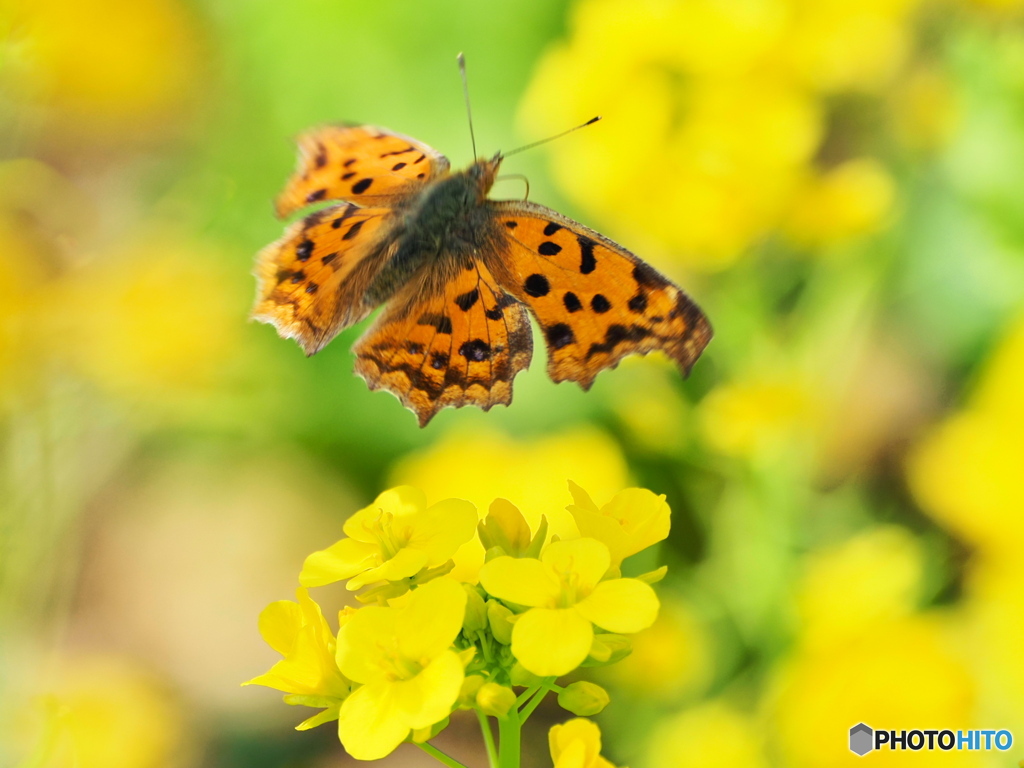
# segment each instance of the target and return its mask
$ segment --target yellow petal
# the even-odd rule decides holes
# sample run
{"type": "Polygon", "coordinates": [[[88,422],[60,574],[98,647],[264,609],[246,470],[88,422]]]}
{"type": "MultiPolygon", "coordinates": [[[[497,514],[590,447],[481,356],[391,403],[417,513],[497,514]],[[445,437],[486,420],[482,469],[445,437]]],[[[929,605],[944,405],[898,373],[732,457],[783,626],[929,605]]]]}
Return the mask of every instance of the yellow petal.
{"type": "Polygon", "coordinates": [[[452,578],[442,577],[431,581],[412,592],[405,607],[401,609],[395,625],[400,653],[404,658],[416,660],[436,658],[448,649],[462,628],[467,600],[465,589],[452,578]]]}
{"type": "Polygon", "coordinates": [[[560,676],[573,670],[584,661],[592,644],[593,634],[591,623],[574,609],[556,609],[534,608],[522,615],[513,627],[512,638],[512,653],[528,671],[540,676],[560,676]]]}
{"type": "Polygon", "coordinates": [[[649,627],[657,617],[659,602],[654,590],[647,584],[635,579],[617,579],[600,583],[587,598],[576,605],[577,610],[584,616],[595,624],[609,631],[619,633],[633,633],[649,627]]]}
{"type": "Polygon", "coordinates": [[[393,701],[411,729],[416,729],[428,727],[442,720],[450,714],[457,701],[464,678],[464,669],[457,653],[447,650],[428,664],[421,673],[410,680],[391,683],[395,688],[393,701]]]}
{"type": "Polygon", "coordinates": [[[351,578],[346,585],[347,589],[354,591],[368,584],[383,581],[397,581],[413,576],[426,566],[428,558],[426,553],[416,549],[404,548],[379,566],[359,573],[351,578]]]}
{"type": "Polygon", "coordinates": [[[346,537],[327,548],[312,553],[306,559],[299,577],[300,584],[307,587],[321,586],[349,578],[375,566],[380,560],[380,547],[346,537]]]}
{"type": "Polygon", "coordinates": [[[484,564],[480,571],[480,583],[489,594],[502,600],[525,606],[543,606],[554,605],[561,592],[560,584],[548,567],[538,560],[531,558],[516,559],[508,556],[502,556],[484,564]]]}
{"type": "Polygon", "coordinates": [[[571,480],[569,480],[568,485],[570,492],[573,497],[575,506],[581,509],[595,514],[599,512],[597,505],[593,501],[588,492],[571,480]]]}
{"type": "Polygon", "coordinates": [[[356,682],[367,683],[380,679],[385,675],[387,670],[381,666],[382,660],[386,660],[393,648],[387,643],[394,640],[396,631],[397,610],[376,606],[369,606],[358,610],[340,630],[337,639],[336,655],[338,667],[347,678],[356,682]]]}
{"type": "Polygon", "coordinates": [[[604,543],[592,538],[581,538],[568,541],[560,541],[549,544],[541,554],[541,561],[561,576],[564,582],[568,580],[566,577],[571,575],[580,593],[587,594],[595,587],[608,570],[611,561],[609,549],[604,543]]]}
{"type": "MultiPolygon", "coordinates": [[[[615,495],[610,502],[601,508],[601,515],[610,518],[616,522],[622,534],[624,556],[628,557],[668,537],[670,530],[670,509],[664,495],[657,495],[645,488],[628,488],[615,495]]],[[[581,535],[587,536],[581,529],[581,535]]]]}
{"type": "Polygon", "coordinates": [[[426,508],[426,496],[419,489],[409,486],[399,486],[383,492],[371,504],[349,517],[343,528],[348,537],[370,543],[377,542],[373,528],[383,513],[399,519],[414,514],[426,508]]]}
{"type": "Polygon", "coordinates": [[[549,747],[555,768],[591,768],[598,758],[601,748],[601,735],[598,726],[591,721],[581,718],[576,718],[563,724],[553,726],[549,732],[549,747]]]}
{"type": "Polygon", "coordinates": [[[452,558],[458,548],[473,537],[478,520],[477,510],[470,502],[452,498],[444,500],[407,520],[412,532],[407,541],[407,546],[426,552],[428,567],[435,567],[452,558]]]}
{"type": "Polygon", "coordinates": [[[403,742],[410,732],[408,724],[395,705],[394,699],[395,687],[388,682],[380,682],[358,688],[344,701],[339,712],[338,729],[340,741],[350,755],[359,760],[377,760],[388,755],[403,742]]]}
{"type": "Polygon", "coordinates": [[[258,624],[260,634],[268,645],[283,656],[287,656],[293,647],[297,635],[302,624],[302,613],[298,604],[292,601],[282,600],[270,604],[260,613],[258,624]]]}

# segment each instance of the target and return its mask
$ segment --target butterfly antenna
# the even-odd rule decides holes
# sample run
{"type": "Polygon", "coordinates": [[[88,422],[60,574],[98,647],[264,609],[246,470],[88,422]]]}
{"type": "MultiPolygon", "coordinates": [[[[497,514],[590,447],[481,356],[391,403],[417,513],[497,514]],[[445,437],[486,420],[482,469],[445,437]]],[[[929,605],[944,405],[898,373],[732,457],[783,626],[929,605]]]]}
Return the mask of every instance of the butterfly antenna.
{"type": "Polygon", "coordinates": [[[593,124],[602,119],[600,115],[595,117],[575,127],[539,141],[534,142],[518,148],[509,152],[501,154],[505,157],[528,150],[562,137],[567,135],[575,131],[593,124]]]}
{"type": "Polygon", "coordinates": [[[464,95],[471,138],[473,153],[473,158],[476,159],[477,155],[470,102],[464,54],[460,52],[457,57],[457,60],[463,84],[464,95]]]}

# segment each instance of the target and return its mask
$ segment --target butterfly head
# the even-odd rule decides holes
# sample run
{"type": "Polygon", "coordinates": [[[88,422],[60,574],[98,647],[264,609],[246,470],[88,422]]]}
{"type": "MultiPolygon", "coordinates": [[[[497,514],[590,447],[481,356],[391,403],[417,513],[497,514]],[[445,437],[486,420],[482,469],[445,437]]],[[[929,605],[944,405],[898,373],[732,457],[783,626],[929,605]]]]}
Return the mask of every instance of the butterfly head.
{"type": "Polygon", "coordinates": [[[481,158],[476,160],[467,171],[468,177],[475,183],[481,198],[485,197],[493,185],[499,168],[503,158],[502,154],[498,152],[491,159],[481,158]]]}

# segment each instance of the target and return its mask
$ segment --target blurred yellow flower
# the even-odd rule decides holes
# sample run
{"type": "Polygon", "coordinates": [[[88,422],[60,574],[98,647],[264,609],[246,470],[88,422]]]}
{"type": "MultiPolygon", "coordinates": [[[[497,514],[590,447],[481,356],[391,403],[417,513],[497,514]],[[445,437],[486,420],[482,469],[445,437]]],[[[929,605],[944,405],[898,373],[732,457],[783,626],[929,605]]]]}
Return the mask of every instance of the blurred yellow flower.
{"type": "Polygon", "coordinates": [[[988,364],[966,409],[951,416],[919,445],[908,460],[908,476],[911,488],[924,509],[940,523],[947,526],[988,555],[996,555],[1017,562],[1024,543],[1024,473],[1024,401],[1020,394],[1024,389],[1024,321],[1018,321],[1009,331],[1005,339],[988,364]]]}
{"type": "Polygon", "coordinates": [[[722,385],[713,390],[701,403],[699,409],[699,421],[703,435],[708,444],[726,455],[751,458],[795,440],[808,439],[812,435],[820,405],[810,389],[795,378],[789,381],[765,380],[740,381],[722,385]]]}
{"type": "Polygon", "coordinates": [[[689,266],[706,270],[727,267],[746,249],[780,227],[804,244],[818,246],[870,233],[886,223],[894,197],[894,181],[875,161],[841,158],[839,167],[822,172],[815,156],[825,133],[832,94],[852,91],[878,93],[892,84],[903,66],[915,38],[914,14],[921,0],[883,0],[859,4],[836,0],[767,0],[727,4],[710,0],[674,3],[661,0],[583,0],[574,5],[567,39],[552,46],[540,61],[520,109],[520,122],[531,136],[549,135],[599,111],[607,120],[560,146],[551,159],[555,178],[577,204],[632,240],[654,239],[689,266]]]}
{"type": "Polygon", "coordinates": [[[349,754],[360,760],[380,759],[391,753],[415,729],[428,728],[447,717],[457,702],[464,677],[463,662],[451,646],[462,627],[467,597],[462,585],[451,579],[443,577],[431,581],[411,592],[402,608],[367,606],[354,613],[338,633],[337,658],[339,669],[348,678],[362,684],[342,704],[339,717],[339,738],[349,754]]]}
{"type": "Polygon", "coordinates": [[[616,664],[595,670],[595,674],[618,689],[628,691],[638,698],[668,701],[691,695],[701,689],[709,681],[713,665],[709,633],[691,607],[680,599],[667,595],[660,595],[661,605],[657,619],[651,627],[631,638],[632,653],[616,664]]]}
{"type": "MultiPolygon", "coordinates": [[[[954,730],[974,727],[976,685],[964,660],[957,655],[944,623],[936,616],[918,615],[874,625],[871,632],[823,647],[801,649],[780,670],[774,695],[768,696],[768,709],[776,748],[787,766],[822,768],[859,765],[857,756],[842,747],[848,728],[861,721],[881,727],[901,727],[905,723],[934,723],[954,730]]],[[[884,751],[872,755],[872,762],[882,766],[935,765],[936,755],[928,752],[884,751]]],[[[944,754],[943,764],[978,765],[978,756],[968,752],[944,754]]]]}
{"type": "Polygon", "coordinates": [[[659,496],[646,489],[630,488],[621,491],[599,509],[586,491],[574,482],[569,481],[569,487],[575,503],[567,508],[574,518],[581,536],[595,539],[606,545],[611,555],[610,568],[613,574],[618,575],[623,559],[667,538],[670,530],[670,509],[663,494],[659,496]]]}
{"type": "Polygon", "coordinates": [[[839,545],[814,552],[805,559],[797,600],[801,621],[800,643],[806,648],[826,647],[860,635],[873,632],[876,625],[911,615],[916,605],[923,569],[923,557],[919,543],[909,531],[893,526],[881,526],[867,531],[839,545]]]}
{"type": "Polygon", "coordinates": [[[602,581],[609,569],[611,560],[607,546],[593,539],[583,538],[549,543],[539,559],[502,556],[486,563],[480,571],[480,584],[492,595],[512,604],[529,607],[527,611],[518,617],[512,630],[512,653],[528,671],[541,676],[560,676],[573,670],[585,660],[591,648],[594,636],[593,625],[618,633],[635,633],[651,625],[658,612],[658,599],[649,585],[635,579],[614,578],[602,581]]]}
{"type": "Polygon", "coordinates": [[[457,499],[446,499],[428,507],[426,496],[419,489],[408,486],[400,486],[381,493],[373,503],[349,517],[343,527],[347,536],[326,549],[315,552],[307,557],[299,578],[303,586],[322,586],[346,578],[348,590],[357,590],[369,584],[385,581],[397,581],[411,577],[426,568],[435,568],[447,562],[459,548],[474,536],[477,522],[477,511],[471,503],[457,499]]]}
{"type": "Polygon", "coordinates": [[[156,119],[167,119],[189,97],[199,71],[199,28],[189,6],[176,0],[94,0],[87,4],[71,0],[15,0],[16,42],[21,53],[17,66],[6,72],[7,85],[17,96],[57,107],[75,117],[77,129],[97,126],[124,139],[145,140],[148,133],[139,130],[140,121],[149,129],[161,127],[156,119]]]}
{"type": "MultiPolygon", "coordinates": [[[[49,731],[44,737],[48,742],[37,747],[36,759],[42,758],[44,762],[31,764],[40,768],[159,768],[183,760],[186,741],[186,718],[166,685],[127,657],[97,656],[71,657],[62,662],[54,685],[44,701],[49,731]]],[[[8,746],[24,739],[26,734],[7,731],[9,724],[0,722],[0,736],[8,746]]]]}
{"type": "Polygon", "coordinates": [[[259,618],[260,633],[269,646],[285,657],[265,673],[242,684],[245,685],[263,685],[291,694],[283,699],[289,704],[323,708],[323,711],[301,723],[297,728],[303,730],[337,719],[340,704],[348,695],[353,685],[339,672],[335,659],[336,638],[324,619],[319,605],[309,597],[305,588],[298,588],[296,602],[282,600],[271,604],[264,609],[259,618]]]}
{"type": "MultiPolygon", "coordinates": [[[[473,503],[482,515],[496,497],[508,500],[521,511],[532,532],[536,533],[542,516],[548,520],[548,534],[572,539],[579,535],[572,517],[557,500],[565,498],[567,480],[572,479],[600,498],[609,498],[628,484],[628,469],[620,448],[609,436],[593,428],[580,428],[538,439],[520,441],[491,430],[454,431],[424,450],[408,455],[396,464],[390,476],[394,484],[407,484],[423,489],[429,498],[459,497],[473,503]],[[460,472],[452,472],[451,467],[458,467],[460,472]]],[[[475,582],[478,569],[483,563],[483,550],[475,539],[456,552],[454,577],[475,582]]]]}
{"type": "Polygon", "coordinates": [[[613,764],[601,756],[601,735],[598,726],[591,721],[581,718],[576,718],[565,723],[553,726],[549,731],[549,748],[554,768],[616,768],[613,764]]]}
{"type": "Polygon", "coordinates": [[[825,246],[878,230],[885,224],[895,202],[895,184],[890,175],[880,163],[869,157],[846,161],[835,167],[812,176],[796,192],[788,218],[784,225],[786,233],[795,243],[813,247],[825,246]]]}
{"type": "Polygon", "coordinates": [[[957,126],[960,115],[960,107],[952,78],[935,66],[920,65],[908,74],[895,88],[891,98],[890,107],[897,136],[910,150],[933,151],[940,149],[949,141],[957,126]]]}
{"type": "Polygon", "coordinates": [[[657,724],[649,741],[645,765],[655,768],[666,766],[684,766],[688,768],[732,768],[736,766],[747,768],[765,768],[768,764],[758,727],[751,718],[733,707],[720,701],[710,701],[668,717],[657,724]]]}
{"type": "Polygon", "coordinates": [[[70,270],[45,298],[45,309],[53,327],[52,348],[113,395],[153,401],[208,390],[232,358],[238,339],[239,294],[227,274],[217,267],[218,255],[195,243],[170,244],[168,235],[154,232],[136,245],[105,256],[79,269],[70,270]]]}

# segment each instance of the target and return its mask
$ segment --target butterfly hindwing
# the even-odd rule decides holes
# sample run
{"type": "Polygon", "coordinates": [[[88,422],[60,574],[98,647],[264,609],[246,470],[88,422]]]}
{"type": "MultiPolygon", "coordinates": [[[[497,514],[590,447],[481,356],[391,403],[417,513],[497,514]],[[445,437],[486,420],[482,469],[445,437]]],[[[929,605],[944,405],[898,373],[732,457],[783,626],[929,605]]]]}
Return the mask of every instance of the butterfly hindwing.
{"type": "Polygon", "coordinates": [[[291,225],[281,239],[268,246],[259,254],[255,272],[258,282],[256,303],[252,315],[254,319],[273,324],[281,336],[296,339],[308,354],[316,352],[342,329],[366,316],[372,308],[363,302],[366,289],[382,265],[387,238],[391,228],[391,210],[383,208],[362,208],[353,204],[343,204],[318,211],[291,225]]]}
{"type": "Polygon", "coordinates": [[[481,260],[470,259],[462,265],[446,260],[452,274],[427,273],[414,280],[390,301],[384,312],[355,346],[356,372],[365,379],[371,389],[386,388],[418,415],[422,427],[442,408],[474,404],[486,410],[496,404],[510,404],[512,397],[512,382],[516,374],[529,365],[532,354],[532,337],[525,307],[502,289],[481,260]]]}
{"type": "Polygon", "coordinates": [[[617,364],[624,355],[662,350],[687,373],[713,335],[708,321],[693,301],[679,288],[627,250],[595,232],[543,206],[527,202],[495,201],[486,203],[494,211],[503,268],[494,268],[503,288],[529,306],[539,323],[548,346],[548,374],[554,381],[573,380],[588,389],[598,372],[617,364]]]}
{"type": "Polygon", "coordinates": [[[448,173],[449,163],[444,156],[421,142],[376,126],[327,125],[312,129],[299,137],[300,154],[297,169],[276,201],[277,214],[283,217],[307,205],[324,200],[345,200],[367,205],[386,205],[412,193],[437,177],[448,173]]]}

